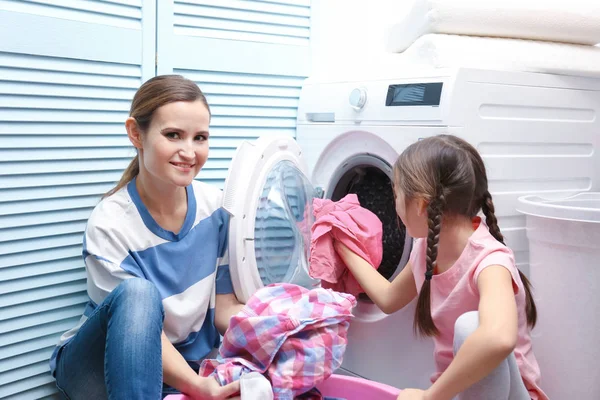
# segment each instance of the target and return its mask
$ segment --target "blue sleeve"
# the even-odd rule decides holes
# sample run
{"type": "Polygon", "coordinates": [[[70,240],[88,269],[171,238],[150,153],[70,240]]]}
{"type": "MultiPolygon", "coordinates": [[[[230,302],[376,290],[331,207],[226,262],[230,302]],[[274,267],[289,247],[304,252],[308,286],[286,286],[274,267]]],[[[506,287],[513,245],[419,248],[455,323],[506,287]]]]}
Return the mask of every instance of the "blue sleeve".
{"type": "Polygon", "coordinates": [[[218,255],[221,259],[225,257],[228,245],[229,221],[229,215],[224,209],[220,209],[221,219],[221,224],[219,228],[219,239],[218,237],[219,242],[218,247],[219,245],[218,255]]]}
{"type": "Polygon", "coordinates": [[[229,216],[223,209],[222,211],[223,219],[219,234],[219,255],[220,257],[216,275],[216,294],[229,294],[234,292],[229,267],[229,260],[227,248],[228,244],[229,216]]]}
{"type": "Polygon", "coordinates": [[[217,270],[216,281],[216,294],[229,294],[234,292],[232,283],[229,269],[229,265],[220,265],[217,270]]]}

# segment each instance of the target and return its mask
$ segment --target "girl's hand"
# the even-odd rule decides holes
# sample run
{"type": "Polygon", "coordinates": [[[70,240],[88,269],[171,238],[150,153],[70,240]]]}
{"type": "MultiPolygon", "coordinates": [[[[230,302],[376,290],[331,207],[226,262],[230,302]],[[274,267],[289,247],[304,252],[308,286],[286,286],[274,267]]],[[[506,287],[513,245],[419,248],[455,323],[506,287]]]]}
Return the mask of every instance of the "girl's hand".
{"type": "Polygon", "coordinates": [[[397,399],[398,400],[426,400],[425,393],[425,391],[418,389],[403,389],[397,399]]]}
{"type": "Polygon", "coordinates": [[[240,385],[239,381],[234,382],[224,386],[221,386],[215,378],[211,377],[204,377],[198,376],[196,383],[190,393],[186,393],[190,399],[197,400],[221,400],[230,398],[235,395],[239,394],[240,390],[240,385]]]}
{"type": "Polygon", "coordinates": [[[341,242],[337,240],[334,240],[334,248],[340,257],[344,262],[346,265],[354,263],[353,262],[353,260],[357,258],[362,260],[363,259],[351,250],[345,245],[341,242]]]}

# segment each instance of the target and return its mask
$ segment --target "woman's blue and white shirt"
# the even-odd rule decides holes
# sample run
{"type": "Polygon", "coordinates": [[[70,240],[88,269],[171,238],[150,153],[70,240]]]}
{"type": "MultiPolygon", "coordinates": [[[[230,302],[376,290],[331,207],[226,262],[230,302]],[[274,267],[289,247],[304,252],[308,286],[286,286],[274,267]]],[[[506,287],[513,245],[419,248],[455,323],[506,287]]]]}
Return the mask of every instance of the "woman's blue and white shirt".
{"type": "Polygon", "coordinates": [[[99,203],[89,218],[83,242],[83,253],[87,274],[87,290],[90,300],[78,325],[63,335],[51,359],[51,367],[54,372],[57,350],[71,339],[93,311],[120,282],[133,277],[144,278],[154,283],[161,295],[165,312],[164,332],[187,361],[200,360],[219,344],[220,337],[214,323],[215,295],[233,293],[227,256],[228,215],[222,208],[222,191],[212,186],[195,180],[187,189],[188,209],[183,226],[178,234],[163,229],[156,223],[139,197],[134,179],[128,185],[99,203]]]}

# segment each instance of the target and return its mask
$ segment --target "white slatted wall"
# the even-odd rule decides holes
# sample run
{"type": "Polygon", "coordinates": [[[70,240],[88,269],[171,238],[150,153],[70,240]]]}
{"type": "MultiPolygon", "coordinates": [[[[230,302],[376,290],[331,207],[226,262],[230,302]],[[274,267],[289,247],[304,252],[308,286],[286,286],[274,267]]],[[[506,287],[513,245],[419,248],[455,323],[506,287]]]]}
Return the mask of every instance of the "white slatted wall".
{"type": "Polygon", "coordinates": [[[310,0],[239,1],[233,0],[0,0],[0,399],[58,398],[47,361],[60,335],[77,322],[87,299],[81,248],[82,235],[86,220],[102,193],[111,188],[134,153],[122,127],[134,92],[142,82],[158,73],[180,73],[196,81],[207,95],[213,112],[210,158],[199,178],[222,186],[231,157],[241,140],[265,134],[295,134],[295,118],[301,83],[308,73],[310,0]],[[158,50],[158,67],[154,61],[158,50]]]}
{"type": "Polygon", "coordinates": [[[210,153],[209,160],[198,178],[221,186],[226,176],[230,158],[241,141],[245,139],[254,139],[261,135],[278,134],[295,135],[295,124],[298,100],[302,83],[309,71],[310,0],[243,1],[237,0],[173,0],[158,4],[158,74],[174,73],[183,75],[197,82],[207,96],[212,112],[210,153]]]}
{"type": "Polygon", "coordinates": [[[49,372],[48,359],[61,334],[76,324],[87,300],[81,245],[86,220],[100,195],[112,187],[133,154],[123,128],[131,98],[141,82],[154,74],[155,32],[155,2],[143,0],[77,1],[73,0],[23,1],[0,0],[0,149],[0,398],[17,399],[36,399],[54,395],[56,390],[49,372]]]}
{"type": "Polygon", "coordinates": [[[298,99],[302,79],[297,77],[286,77],[252,74],[243,74],[226,72],[218,73],[210,71],[195,71],[175,69],[175,73],[181,74],[197,82],[207,96],[212,112],[210,148],[209,159],[199,175],[199,179],[212,182],[221,187],[227,174],[230,160],[242,140],[252,140],[261,135],[280,134],[295,136],[295,124],[298,99]]]}

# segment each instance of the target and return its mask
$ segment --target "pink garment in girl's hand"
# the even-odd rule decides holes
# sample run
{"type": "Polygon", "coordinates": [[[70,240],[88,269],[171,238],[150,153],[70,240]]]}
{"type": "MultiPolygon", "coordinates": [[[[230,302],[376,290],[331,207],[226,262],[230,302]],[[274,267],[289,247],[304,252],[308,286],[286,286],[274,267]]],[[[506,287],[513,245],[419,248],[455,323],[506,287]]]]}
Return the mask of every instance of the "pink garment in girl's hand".
{"type": "Polygon", "coordinates": [[[349,194],[337,202],[326,199],[313,199],[313,211],[315,218],[311,231],[311,240],[309,273],[311,277],[322,280],[322,286],[340,292],[344,292],[356,296],[364,291],[338,255],[333,246],[334,240],[338,240],[364,259],[377,269],[382,261],[383,252],[382,237],[383,231],[381,222],[375,214],[365,208],[361,207],[356,194],[349,194]]]}

